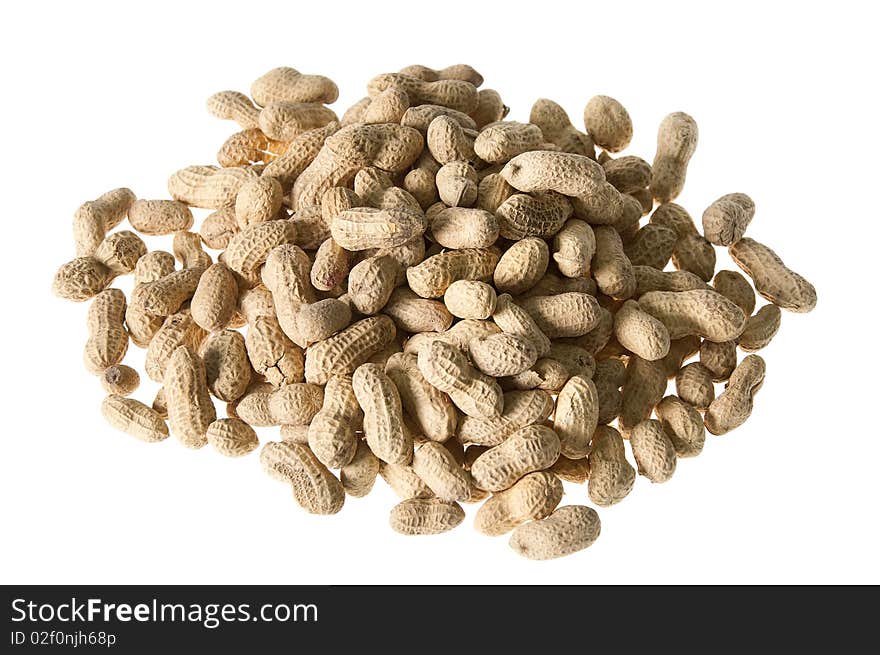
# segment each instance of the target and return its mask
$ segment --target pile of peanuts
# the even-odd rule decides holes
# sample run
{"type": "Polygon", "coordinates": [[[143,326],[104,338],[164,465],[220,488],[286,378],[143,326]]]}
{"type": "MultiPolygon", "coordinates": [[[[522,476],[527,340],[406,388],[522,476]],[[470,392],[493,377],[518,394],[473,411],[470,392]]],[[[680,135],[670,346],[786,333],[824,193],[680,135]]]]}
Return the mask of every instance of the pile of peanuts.
{"type": "Polygon", "coordinates": [[[558,104],[543,98],[534,103],[527,123],[504,120],[509,110],[471,66],[456,65],[439,71],[417,65],[371,79],[366,96],[339,116],[325,105],[337,101],[338,87],[329,79],[283,66],[254,81],[250,96],[227,90],[208,98],[208,112],[240,126],[217,152],[217,165],[192,165],[170,175],[169,199],[143,200],[121,187],[83,204],[74,215],[75,258],[57,270],[53,291],[70,301],[90,300],[85,363],[107,392],[101,411],[112,426],[148,443],[174,436],[189,449],[210,445],[223,456],[240,457],[257,450],[265,473],[291,486],[295,501],[311,514],[339,513],[347,496],[365,497],[379,475],[402,500],[390,513],[391,528],[403,534],[436,534],[455,528],[466,516],[459,503],[480,503],[474,527],[488,536],[509,533],[511,548],[529,559],[550,559],[585,549],[600,535],[600,517],[587,505],[560,506],[564,481],[584,484],[591,503],[604,508],[625,499],[639,474],[657,484],[671,479],[679,459],[700,454],[708,432],[723,435],[746,421],[765,376],[765,361],[754,353],[768,344],[780,328],[781,309],[807,313],[816,305],[816,289],[763,243],[744,236],[756,206],[743,192],[726,194],[704,209],[701,231],[676,200],[699,136],[694,118],[677,111],[661,120],[653,164],[633,155],[614,156],[629,145],[634,130],[627,109],[607,95],[588,100],[580,131],[558,104]],[[150,405],[129,397],[139,386],[139,373],[122,363],[130,342],[146,350],[146,374],[162,387],[150,405]],[[173,235],[172,252],[149,250],[138,234],[173,235]],[[725,247],[743,272],[716,270],[716,246],[725,247]],[[116,276],[135,275],[130,298],[111,286],[116,276]],[[280,435],[261,446],[255,428],[280,427],[280,435]],[[193,209],[211,210],[195,232],[193,209]],[[225,403],[226,418],[218,418],[215,400],[225,403]],[[756,311],[756,292],[769,302],[756,311]],[[113,230],[126,218],[133,230],[113,230]]]}

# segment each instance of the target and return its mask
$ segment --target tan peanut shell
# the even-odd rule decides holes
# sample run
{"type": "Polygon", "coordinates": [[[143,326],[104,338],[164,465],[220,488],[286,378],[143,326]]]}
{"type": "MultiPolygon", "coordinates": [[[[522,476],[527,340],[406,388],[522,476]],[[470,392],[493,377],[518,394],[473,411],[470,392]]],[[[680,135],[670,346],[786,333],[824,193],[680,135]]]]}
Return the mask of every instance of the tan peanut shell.
{"type": "Polygon", "coordinates": [[[588,493],[591,501],[597,505],[604,507],[618,503],[626,497],[632,489],[635,479],[635,470],[626,459],[624,443],[620,433],[608,426],[600,425],[593,436],[589,460],[590,468],[588,486],[588,493]]]}
{"type": "Polygon", "coordinates": [[[573,212],[572,204],[564,195],[552,192],[529,194],[517,193],[510,196],[497,207],[496,214],[499,220],[499,231],[501,236],[507,239],[519,239],[529,236],[550,237],[557,233],[573,212]]]}
{"type": "Polygon", "coordinates": [[[516,375],[528,369],[535,364],[537,357],[537,350],[532,342],[522,337],[505,333],[474,338],[469,345],[469,355],[475,366],[485,374],[497,377],[516,375]]]}
{"type": "Polygon", "coordinates": [[[502,379],[502,387],[505,391],[510,390],[516,390],[539,389],[555,393],[559,392],[569,377],[568,371],[564,365],[552,358],[539,358],[531,368],[517,375],[502,379]]]}
{"type": "Polygon", "coordinates": [[[368,84],[369,96],[374,97],[388,88],[396,88],[405,92],[409,98],[412,105],[431,104],[441,105],[461,112],[468,113],[476,108],[478,100],[476,87],[469,82],[461,80],[439,80],[431,82],[427,82],[418,78],[398,73],[387,73],[373,78],[368,84]]]}
{"type": "Polygon", "coordinates": [[[199,353],[204,362],[208,387],[213,396],[226,402],[233,402],[239,399],[246,391],[251,381],[252,372],[247,353],[244,336],[234,330],[224,330],[210,333],[200,345],[199,353]]]}
{"type": "Polygon", "coordinates": [[[289,67],[279,67],[271,70],[258,78],[252,83],[250,91],[255,102],[259,105],[264,107],[274,102],[324,103],[329,104],[335,102],[338,98],[338,88],[330,79],[319,75],[307,75],[289,67]]]}
{"type": "Polygon", "coordinates": [[[264,134],[271,139],[281,141],[290,141],[306,131],[324,126],[331,122],[338,120],[336,114],[330,109],[318,103],[302,103],[282,101],[275,101],[262,109],[259,119],[259,127],[264,134]]]}
{"type": "Polygon", "coordinates": [[[217,263],[207,268],[199,278],[197,286],[193,294],[190,307],[193,319],[200,327],[209,332],[224,329],[229,325],[236,311],[238,295],[238,285],[232,272],[225,264],[217,263]]]}
{"type": "Polygon", "coordinates": [[[493,245],[499,236],[498,224],[495,215],[480,209],[472,209],[461,207],[449,207],[439,212],[431,222],[431,234],[435,241],[445,248],[455,249],[470,248],[487,248],[493,245]]]}
{"type": "Polygon", "coordinates": [[[693,362],[686,365],[679,370],[675,377],[676,392],[679,398],[698,410],[705,410],[714,399],[715,395],[712,372],[706,366],[699,362],[693,362]]]}
{"type": "Polygon", "coordinates": [[[476,486],[487,491],[502,491],[511,487],[515,482],[528,473],[545,469],[552,465],[560,455],[560,440],[553,430],[545,426],[532,425],[519,429],[499,445],[491,448],[477,458],[471,467],[471,475],[476,486]]]}
{"type": "Polygon", "coordinates": [[[111,366],[104,370],[101,376],[101,383],[104,391],[111,395],[127,396],[134,392],[138,387],[140,383],[140,377],[136,369],[126,365],[119,364],[111,366]]]}
{"type": "Polygon", "coordinates": [[[128,335],[124,328],[124,320],[126,309],[126,303],[124,293],[117,289],[107,289],[96,296],[88,310],[87,321],[89,336],[84,351],[84,360],[87,370],[93,374],[100,375],[109,367],[120,364],[128,349],[128,335]]]}
{"type": "Polygon", "coordinates": [[[699,350],[699,361],[709,370],[712,380],[716,382],[724,381],[728,379],[735,368],[738,360],[736,345],[735,341],[728,341],[716,343],[705,339],[701,344],[699,350]]]}
{"type": "Polygon", "coordinates": [[[418,367],[425,379],[436,388],[448,394],[455,405],[467,415],[482,418],[490,418],[500,414],[503,406],[503,398],[501,389],[495,380],[481,373],[474,368],[460,350],[442,341],[434,341],[422,349],[418,355],[418,367]]]}
{"type": "MultiPolygon", "coordinates": [[[[472,166],[466,161],[454,160],[446,163],[437,171],[434,182],[437,194],[442,202],[449,207],[455,207],[468,208],[474,205],[478,196],[478,177],[472,166]]],[[[469,246],[473,247],[485,247],[483,246],[469,246]]]]}
{"type": "Polygon", "coordinates": [[[745,328],[737,341],[737,345],[746,352],[753,352],[767,346],[779,330],[781,323],[781,311],[777,305],[769,304],[761,308],[747,320],[745,328]]]}
{"type": "Polygon", "coordinates": [[[268,163],[263,170],[262,175],[274,178],[281,184],[285,192],[291,189],[298,178],[316,158],[326,139],[339,130],[340,124],[334,121],[320,127],[305,131],[294,138],[289,144],[286,152],[268,163]]]}
{"type": "Polygon", "coordinates": [[[453,317],[443,302],[420,297],[405,287],[399,287],[393,291],[383,311],[387,315],[393,319],[398,328],[406,332],[415,333],[431,331],[443,332],[449,328],[453,321],[453,317]]]}
{"type": "Polygon", "coordinates": [[[207,101],[207,110],[215,117],[225,120],[233,120],[244,129],[258,128],[260,111],[245,94],[235,91],[221,91],[210,96],[207,101]]]}
{"type": "Polygon", "coordinates": [[[540,129],[545,140],[556,145],[561,151],[595,158],[595,148],[593,140],[589,135],[579,131],[572,125],[568,116],[563,108],[551,100],[541,98],[534,103],[531,109],[529,121],[540,129]]]}
{"type": "Polygon", "coordinates": [[[478,103],[476,108],[470,113],[470,117],[474,120],[478,128],[482,128],[492,123],[503,120],[508,114],[510,110],[504,103],[499,93],[492,89],[480,89],[478,92],[478,103]]]}
{"type": "Polygon", "coordinates": [[[108,395],[103,402],[101,409],[103,415],[112,427],[146,442],[155,442],[164,440],[169,436],[168,427],[160,415],[153,409],[136,400],[117,395],[108,395]]]}
{"type": "Polygon", "coordinates": [[[168,316],[178,311],[185,302],[191,299],[198,286],[204,268],[186,268],[172,273],[164,277],[144,285],[142,300],[142,306],[145,311],[156,316],[168,316]]]}
{"type": "Polygon", "coordinates": [[[440,105],[428,104],[413,105],[411,105],[406,111],[400,121],[402,125],[416,129],[423,135],[426,135],[430,125],[437,116],[447,116],[464,128],[468,130],[477,130],[477,125],[473,119],[466,114],[440,105]]]}
{"type": "Polygon", "coordinates": [[[605,172],[606,181],[623,193],[631,193],[643,190],[649,186],[651,179],[651,166],[638,156],[623,156],[615,159],[609,159],[601,163],[605,172]]]}
{"type": "Polygon", "coordinates": [[[633,266],[636,282],[635,298],[651,291],[683,291],[708,288],[706,284],[697,274],[682,270],[676,271],[662,271],[650,266],[633,266]]]}
{"type": "Polygon", "coordinates": [[[679,195],[684,186],[688,164],[696,149],[698,138],[698,129],[695,120],[684,112],[675,112],[665,117],[659,126],[656,152],[652,167],[651,191],[655,200],[661,203],[670,202],[679,195]]]}
{"type": "Polygon", "coordinates": [[[200,236],[207,247],[214,249],[225,249],[228,245],[233,235],[239,231],[238,225],[235,215],[234,206],[228,206],[217,210],[208,215],[202,222],[199,231],[200,236]]]}
{"type": "Polygon", "coordinates": [[[219,168],[211,166],[191,166],[175,172],[168,181],[168,190],[171,197],[192,207],[211,209],[218,209],[233,202],[240,188],[247,182],[256,178],[258,173],[248,167],[235,167],[219,168]]]}
{"type": "Polygon", "coordinates": [[[707,240],[717,246],[731,246],[742,238],[755,213],[755,203],[748,195],[741,193],[731,193],[723,196],[712,203],[702,214],[703,233],[707,240]]]}
{"type": "Polygon", "coordinates": [[[530,425],[540,423],[549,417],[553,410],[553,400],[549,394],[541,390],[514,390],[504,394],[503,412],[499,417],[483,418],[465,416],[459,421],[458,436],[459,441],[465,444],[474,444],[482,446],[497,446],[519,429],[530,425]]]}
{"type": "Polygon", "coordinates": [[[408,464],[412,456],[412,440],[404,426],[400,396],[395,385],[378,364],[367,363],[361,365],[354,371],[352,382],[355,395],[364,415],[364,432],[371,451],[382,461],[392,464],[408,464]]]}
{"type": "Polygon", "coordinates": [[[633,133],[632,121],[626,109],[616,100],[608,96],[598,95],[590,99],[584,110],[584,123],[587,131],[596,145],[609,152],[618,152],[626,147],[630,143],[633,133]]]}
{"type": "Polygon", "coordinates": [[[671,202],[667,202],[658,206],[650,218],[650,222],[665,226],[675,230],[678,236],[672,255],[673,263],[678,270],[691,272],[705,281],[711,280],[714,273],[716,261],[716,255],[714,247],[698,232],[691,217],[683,207],[671,202]]]}
{"type": "Polygon", "coordinates": [[[235,199],[235,213],[237,222],[240,229],[274,219],[281,208],[283,192],[280,182],[274,178],[264,175],[244,184],[238,192],[235,199]]]}
{"type": "Polygon", "coordinates": [[[380,471],[381,461],[373,455],[365,441],[359,440],[356,452],[352,460],[340,468],[340,481],[347,495],[354,497],[362,497],[367,495],[371,490],[380,471]]]}
{"type": "MultiPolygon", "coordinates": [[[[535,286],[546,272],[549,262],[549,249],[545,240],[535,237],[526,237],[514,243],[503,253],[496,266],[493,277],[495,287],[499,292],[517,295],[527,291],[535,286]]],[[[554,259],[556,253],[560,252],[560,248],[555,248],[554,259]]],[[[568,249],[562,249],[566,257],[568,253],[568,249]]]]}
{"type": "Polygon", "coordinates": [[[400,125],[384,124],[354,124],[345,127],[327,137],[321,149],[312,161],[295,180],[291,198],[293,208],[319,205],[324,192],[331,187],[350,185],[359,169],[369,166],[375,166],[389,172],[403,171],[419,157],[424,145],[424,138],[417,130],[400,125]]]}
{"type": "Polygon", "coordinates": [[[624,252],[633,266],[649,266],[661,271],[671,259],[678,238],[677,233],[672,229],[661,225],[649,223],[639,229],[629,241],[624,245],[624,252]]]}
{"type": "Polygon", "coordinates": [[[76,210],[73,220],[73,235],[76,253],[76,257],[88,257],[93,255],[98,246],[104,239],[108,231],[118,225],[125,217],[130,207],[136,198],[134,193],[128,188],[117,188],[103,194],[94,200],[85,202],[76,210]]]}
{"type": "Polygon", "coordinates": [[[559,392],[553,423],[553,428],[561,442],[561,454],[571,459],[580,459],[589,455],[589,443],[597,427],[599,407],[596,386],[592,380],[581,375],[575,375],[568,380],[559,392]]]}
{"type": "Polygon", "coordinates": [[[621,433],[628,437],[631,430],[640,422],[650,417],[654,407],[663,398],[667,385],[667,377],[661,362],[653,361],[648,361],[634,355],[629,358],[626,368],[626,379],[623,385],[621,410],[618,423],[621,433]]]}
{"type": "Polygon", "coordinates": [[[603,225],[594,227],[596,243],[596,251],[592,261],[593,275],[600,290],[605,294],[615,298],[624,299],[631,297],[634,293],[636,288],[636,280],[632,264],[624,252],[622,242],[618,233],[614,228],[603,225]]]}
{"type": "Polygon", "coordinates": [[[383,210],[370,207],[361,207],[344,211],[334,219],[330,226],[330,232],[335,242],[347,250],[354,251],[399,246],[421,235],[426,227],[424,216],[410,209],[403,208],[383,210]]]}
{"type": "Polygon", "coordinates": [[[507,162],[523,153],[538,149],[544,141],[540,128],[529,123],[521,123],[513,121],[491,123],[481,130],[474,142],[474,152],[482,160],[489,163],[502,163],[507,162]]]}
{"type": "Polygon", "coordinates": [[[707,428],[712,434],[719,435],[727,433],[744,423],[751,413],[755,394],[759,391],[763,383],[766,369],[765,361],[759,355],[748,355],[740,363],[731,375],[724,390],[709,406],[705,414],[705,423],[707,428]]]}
{"type": "Polygon", "coordinates": [[[260,454],[260,462],[265,472],[274,478],[290,484],[296,501],[306,511],[313,514],[334,514],[341,510],[345,497],[344,489],[338,479],[318,461],[307,446],[291,442],[269,442],[262,447],[260,454]]]}
{"type": "Polygon", "coordinates": [[[730,255],[741,269],[752,278],[756,291],[769,301],[783,309],[794,312],[803,313],[811,311],[816,306],[816,289],[806,279],[789,269],[774,251],[762,244],[750,238],[743,238],[729,248],[730,255]]]}
{"type": "Polygon", "coordinates": [[[247,279],[256,281],[258,277],[257,271],[260,266],[265,263],[270,252],[277,246],[293,242],[296,237],[296,228],[293,222],[288,220],[273,220],[247,227],[232,237],[224,253],[224,263],[235,272],[247,279]]]}
{"type": "Polygon", "coordinates": [[[342,376],[334,376],[328,380],[324,389],[322,406],[309,425],[308,436],[309,446],[319,461],[329,468],[340,468],[349,463],[355,455],[358,445],[356,429],[362,418],[361,412],[350,378],[342,376]]]}
{"type": "Polygon", "coordinates": [[[685,361],[699,351],[702,341],[698,336],[692,335],[679,339],[671,340],[670,345],[669,353],[663,358],[661,362],[668,378],[674,378],[685,361]]]}
{"type": "Polygon", "coordinates": [[[207,440],[210,445],[221,454],[230,457],[238,457],[246,455],[256,449],[259,445],[259,440],[254,430],[245,422],[235,418],[217,419],[209,425],[207,431],[207,440]]]}
{"type": "Polygon", "coordinates": [[[429,487],[436,497],[447,502],[466,501],[471,495],[471,483],[468,475],[444,446],[436,442],[429,441],[422,444],[415,449],[412,460],[412,469],[425,483],[429,487]]]}
{"type": "Polygon", "coordinates": [[[531,296],[522,300],[521,305],[534,320],[540,330],[549,338],[568,337],[578,337],[587,333],[597,325],[599,320],[599,307],[594,297],[586,293],[572,292],[558,294],[554,296],[531,296]]]}
{"type": "Polygon", "coordinates": [[[661,483],[669,480],[675,471],[677,459],[675,449],[661,422],[653,419],[649,419],[641,422],[634,427],[630,435],[630,442],[639,473],[655,483],[661,483]]]}
{"type": "Polygon", "coordinates": [[[494,494],[481,506],[476,515],[474,523],[476,530],[491,537],[507,533],[528,520],[541,519],[551,514],[563,497],[563,487],[558,477],[548,471],[539,471],[525,476],[507,490],[494,494]]]}
{"type": "Polygon", "coordinates": [[[553,246],[553,258],[556,263],[560,273],[566,277],[575,278],[587,276],[589,273],[596,246],[595,236],[591,227],[586,223],[578,219],[569,219],[554,237],[553,246]]]}
{"type": "Polygon", "coordinates": [[[402,500],[414,498],[433,498],[433,493],[409,465],[398,465],[381,462],[379,474],[397,496],[402,500]]]}
{"type": "Polygon", "coordinates": [[[391,342],[397,334],[392,319],[382,315],[378,315],[357,322],[333,336],[310,346],[306,352],[305,375],[307,381],[316,384],[323,384],[333,375],[344,375],[353,373],[355,369],[391,342]]]}
{"type": "Polygon", "coordinates": [[[451,284],[444,294],[444,303],[451,314],[456,317],[467,319],[489,319],[495,310],[497,298],[496,292],[492,286],[483,282],[467,280],[460,280],[451,284]]]}
{"type": "Polygon", "coordinates": [[[513,302],[509,294],[503,294],[497,297],[495,313],[493,315],[493,320],[504,332],[525,338],[533,343],[539,358],[549,351],[550,341],[538,325],[530,312],[513,302]]]}
{"type": "Polygon", "coordinates": [[[545,150],[535,150],[531,152],[525,152],[509,159],[500,174],[510,185],[521,192],[529,193],[542,192],[555,192],[565,196],[576,197],[588,195],[605,179],[603,168],[592,159],[586,156],[545,150]]]}
{"type": "Polygon", "coordinates": [[[108,267],[93,257],[79,257],[61,266],[56,273],[53,280],[53,291],[57,296],[67,300],[80,302],[90,299],[102,291],[113,280],[113,275],[108,267]]]}
{"type": "Polygon", "coordinates": [[[415,421],[424,437],[432,441],[445,442],[454,434],[458,423],[458,413],[449,397],[428,382],[419,370],[417,356],[409,353],[396,353],[389,357],[385,366],[385,372],[395,385],[400,395],[405,412],[415,421]]]}
{"type": "Polygon", "coordinates": [[[350,306],[346,301],[334,298],[327,298],[317,302],[301,306],[295,316],[296,333],[298,337],[297,344],[305,347],[328,338],[346,327],[350,324],[352,315],[350,306]]]}
{"type": "Polygon", "coordinates": [[[655,409],[656,415],[662,423],[663,429],[671,442],[678,457],[690,457],[698,455],[702,451],[705,441],[705,428],[700,414],[695,408],[678,397],[670,395],[662,399],[655,409]]]}
{"type": "Polygon", "coordinates": [[[746,316],[739,306],[715,291],[706,289],[675,292],[656,291],[647,293],[639,298],[639,305],[644,311],[658,319],[668,328],[670,338],[675,339],[694,334],[715,342],[729,341],[738,337],[744,329],[746,316]]]}
{"type": "Polygon", "coordinates": [[[552,342],[548,357],[562,364],[570,376],[581,375],[592,379],[596,365],[596,361],[592,354],[587,350],[578,345],[557,340],[552,342]]]}
{"type": "Polygon", "coordinates": [[[260,375],[265,376],[268,381],[277,386],[302,381],[305,363],[302,350],[291,341],[283,331],[274,315],[256,317],[253,321],[249,321],[245,339],[247,354],[252,367],[260,375]]]}
{"type": "Polygon", "coordinates": [[[461,249],[463,250],[448,251],[429,257],[419,264],[406,270],[407,280],[412,291],[425,298],[440,298],[454,281],[461,280],[480,280],[490,278],[499,259],[499,253],[493,249],[461,249]]]}
{"type": "Polygon", "coordinates": [[[614,320],[614,334],[622,346],[641,358],[652,361],[662,359],[668,354],[670,346],[670,335],[665,325],[659,320],[641,309],[640,305],[636,301],[627,300],[616,313],[614,320]]]}
{"type": "Polygon", "coordinates": [[[593,379],[596,386],[599,407],[598,422],[601,425],[607,424],[617,418],[621,411],[622,405],[622,395],[620,389],[626,378],[626,368],[622,360],[614,358],[597,361],[593,379]]]}
{"type": "Polygon", "coordinates": [[[598,538],[600,531],[600,521],[597,513],[590,507],[573,505],[559,508],[546,518],[526,523],[516,528],[508,543],[514,551],[526,558],[536,560],[546,560],[565,556],[589,547],[598,538]]]}
{"type": "Polygon", "coordinates": [[[149,342],[147,349],[145,361],[145,369],[149,378],[156,382],[163,382],[168,362],[173,352],[181,345],[186,345],[196,351],[206,334],[193,320],[189,311],[185,310],[166,317],[149,342]]]}
{"type": "Polygon", "coordinates": [[[391,528],[396,532],[406,535],[428,535],[446,532],[456,527],[464,520],[465,514],[461,507],[456,503],[446,502],[436,498],[411,498],[401,502],[392,509],[390,517],[391,528]]]}
{"type": "Polygon", "coordinates": [[[193,216],[191,211],[184,203],[173,200],[140,200],[135,201],[128,210],[129,221],[134,228],[143,234],[154,235],[172,234],[177,231],[190,229],[193,224],[193,216]]]}
{"type": "Polygon", "coordinates": [[[294,383],[282,386],[271,393],[268,400],[268,409],[274,424],[279,425],[301,425],[310,424],[322,407],[323,399],[323,386],[304,383],[294,383]]]}
{"type": "Polygon", "coordinates": [[[441,165],[445,165],[455,162],[475,162],[477,158],[473,148],[475,132],[465,128],[454,118],[443,114],[433,119],[428,127],[426,135],[426,144],[431,157],[441,165]]]}
{"type": "Polygon", "coordinates": [[[714,289],[738,305],[748,317],[754,312],[756,302],[755,294],[748,280],[741,274],[735,271],[723,270],[717,273],[712,281],[712,285],[714,289]]]}
{"type": "Polygon", "coordinates": [[[168,362],[163,384],[168,408],[168,418],[171,431],[187,448],[202,448],[207,442],[207,428],[216,418],[216,412],[208,391],[204,363],[192,348],[182,345],[173,352],[168,362]]]}

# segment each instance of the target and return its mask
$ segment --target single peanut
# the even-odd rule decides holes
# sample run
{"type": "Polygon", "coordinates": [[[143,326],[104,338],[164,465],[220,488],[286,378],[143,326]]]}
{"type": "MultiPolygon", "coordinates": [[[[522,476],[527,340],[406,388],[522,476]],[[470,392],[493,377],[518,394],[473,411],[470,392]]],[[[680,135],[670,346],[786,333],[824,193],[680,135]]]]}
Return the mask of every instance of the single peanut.
{"type": "Polygon", "coordinates": [[[391,528],[398,533],[406,535],[426,535],[443,533],[456,527],[464,520],[465,514],[461,507],[456,503],[449,503],[436,498],[411,498],[401,502],[393,508],[390,517],[391,528]]]}
{"type": "Polygon", "coordinates": [[[352,382],[355,395],[364,415],[364,432],[371,450],[380,460],[393,464],[406,464],[410,462],[413,450],[411,438],[404,428],[401,402],[399,392],[391,379],[387,376],[378,364],[361,364],[354,372],[352,382]]]}
{"type": "Polygon", "coordinates": [[[136,400],[117,395],[108,395],[103,402],[101,409],[103,415],[112,427],[146,442],[155,442],[164,440],[169,436],[168,427],[160,415],[153,409],[136,400]]]}
{"type": "Polygon", "coordinates": [[[544,560],[562,557],[587,548],[598,538],[600,531],[600,521],[597,513],[590,507],[573,505],[559,508],[546,518],[526,523],[517,527],[510,539],[509,543],[512,549],[523,557],[535,560],[544,560]]]}
{"type": "Polygon", "coordinates": [[[490,536],[497,536],[507,533],[526,521],[544,518],[552,513],[562,499],[563,489],[560,479],[548,471],[539,471],[525,476],[508,489],[492,495],[480,508],[476,515],[474,524],[477,531],[490,536]]]}
{"type": "Polygon", "coordinates": [[[656,152],[652,167],[651,193],[657,201],[663,203],[672,201],[680,194],[685,182],[688,164],[696,149],[698,138],[698,129],[695,120],[690,116],[682,112],[675,112],[665,117],[659,126],[656,152]]]}
{"type": "Polygon", "coordinates": [[[750,238],[742,238],[729,248],[730,255],[741,269],[753,279],[756,291],[769,301],[783,309],[800,313],[812,311],[816,304],[816,291],[814,286],[801,276],[788,268],[775,252],[766,246],[750,238]]]}
{"type": "Polygon", "coordinates": [[[670,440],[678,457],[690,457],[698,455],[702,451],[705,441],[705,428],[700,413],[692,406],[677,396],[667,396],[654,408],[658,418],[662,423],[663,429],[670,440]]]}
{"type": "Polygon", "coordinates": [[[471,467],[471,475],[476,486],[487,491],[502,491],[509,488],[518,480],[529,473],[546,469],[554,463],[560,454],[560,440],[552,429],[539,425],[531,425],[516,431],[501,444],[490,449],[478,457],[471,467]]]}
{"type": "Polygon", "coordinates": [[[731,246],[742,238],[755,213],[755,205],[753,201],[748,195],[741,193],[732,193],[723,196],[716,200],[703,212],[702,221],[704,235],[709,242],[719,246],[731,246]]]}
{"type": "Polygon", "coordinates": [[[759,391],[763,383],[766,369],[765,361],[759,355],[748,355],[740,363],[731,375],[724,390],[709,406],[705,415],[705,424],[711,434],[722,435],[742,425],[751,413],[755,394],[759,391]]]}
{"type": "Polygon", "coordinates": [[[263,468],[271,477],[290,484],[296,501],[306,511],[313,514],[334,514],[340,511],[344,503],[345,493],[339,480],[323,466],[306,446],[290,442],[269,442],[262,447],[260,454],[260,461],[263,468]]]}
{"type": "Polygon", "coordinates": [[[596,386],[591,379],[582,375],[575,375],[565,383],[558,395],[553,424],[553,428],[559,437],[561,445],[561,454],[571,459],[585,458],[589,453],[589,444],[598,423],[599,404],[596,386]]]}
{"type": "Polygon", "coordinates": [[[676,452],[671,440],[665,431],[663,425],[660,421],[650,419],[641,422],[634,427],[630,435],[630,442],[639,472],[654,483],[661,483],[670,479],[676,469],[676,452]]]}
{"type": "Polygon", "coordinates": [[[632,122],[626,109],[616,100],[610,97],[599,95],[590,99],[584,110],[584,123],[587,131],[596,145],[610,152],[617,152],[624,149],[631,142],[633,131],[632,122]]]}
{"type": "Polygon", "coordinates": [[[208,391],[204,363],[192,348],[182,344],[173,352],[168,362],[163,384],[167,401],[169,423],[172,433],[188,448],[202,448],[207,442],[207,428],[216,418],[216,412],[208,391]]]}
{"type": "Polygon", "coordinates": [[[611,427],[600,425],[593,436],[591,452],[589,456],[590,472],[588,484],[588,494],[594,504],[604,507],[615,504],[624,499],[632,489],[635,479],[635,470],[626,459],[624,443],[620,433],[611,427]]]}

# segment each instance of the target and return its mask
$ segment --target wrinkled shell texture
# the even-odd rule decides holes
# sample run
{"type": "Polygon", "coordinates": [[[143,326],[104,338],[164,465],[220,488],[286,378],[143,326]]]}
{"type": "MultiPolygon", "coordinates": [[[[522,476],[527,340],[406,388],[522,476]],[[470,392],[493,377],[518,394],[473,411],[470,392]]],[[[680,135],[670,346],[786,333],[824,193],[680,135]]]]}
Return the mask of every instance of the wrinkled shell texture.
{"type": "MultiPolygon", "coordinates": [[[[623,502],[635,485],[670,481],[679,459],[692,458],[749,419],[767,370],[762,351],[780,333],[783,310],[804,314],[816,307],[817,289],[760,239],[765,219],[747,193],[729,192],[697,210],[678,203],[699,138],[696,119],[677,110],[658,121],[654,159],[632,152],[634,122],[621,101],[603,94],[586,99],[581,118],[548,98],[537,99],[525,122],[505,105],[503,91],[483,87],[483,75],[465,63],[436,68],[415,64],[370,78],[349,108],[335,106],[341,91],[329,77],[283,65],[264,72],[242,91],[221,91],[207,98],[207,111],[229,129],[225,138],[189,166],[170,170],[165,197],[139,198],[128,188],[115,188],[74,208],[69,259],[56,270],[51,289],[61,299],[85,303],[83,364],[104,394],[100,410],[111,427],[147,443],[169,440],[214,456],[258,458],[267,475],[289,485],[294,502],[313,515],[340,513],[347,496],[362,498],[382,479],[401,501],[390,509],[389,526],[401,535],[433,535],[456,529],[473,503],[475,530],[487,535],[508,535],[513,552],[536,561],[564,556],[588,548],[600,534],[599,516],[591,507],[564,504],[563,481],[586,486],[574,493],[600,508],[623,502]],[[738,270],[716,270],[716,248],[726,248],[738,270]],[[146,350],[142,372],[130,360],[134,347],[146,350]],[[150,388],[151,405],[138,398],[143,375],[150,388]]],[[[790,263],[799,267],[809,255],[792,253],[790,263]]]]}

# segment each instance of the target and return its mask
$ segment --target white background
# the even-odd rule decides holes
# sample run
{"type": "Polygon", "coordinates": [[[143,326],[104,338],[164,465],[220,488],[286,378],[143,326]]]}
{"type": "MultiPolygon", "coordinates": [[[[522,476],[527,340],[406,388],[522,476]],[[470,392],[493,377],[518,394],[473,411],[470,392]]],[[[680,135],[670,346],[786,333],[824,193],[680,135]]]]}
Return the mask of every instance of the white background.
{"type": "MultiPolygon", "coordinates": [[[[300,3],[16,3],[5,8],[0,43],[3,73],[2,134],[3,239],[2,446],[0,453],[0,583],[732,583],[879,582],[877,466],[880,461],[877,377],[878,131],[876,18],[868,3],[553,3],[426,2],[300,3]],[[714,198],[731,191],[748,192],[759,208],[748,233],[772,246],[819,289],[819,306],[811,315],[784,314],[781,334],[763,353],[769,370],[749,423],[725,437],[710,437],[701,457],[681,461],[671,482],[655,486],[642,477],[624,503],[601,511],[602,535],[589,551],[544,564],[518,558],[502,538],[485,538],[471,528],[473,506],[464,525],[440,537],[402,537],[387,528],[388,512],[396,501],[381,479],[367,499],[348,499],[342,512],[332,517],[310,517],[296,507],[287,488],[262,474],[256,453],[238,461],[182,448],[174,439],[148,445],[111,430],[100,417],[101,385],[82,368],[86,305],[65,302],[50,295],[52,274],[73,252],[69,221],[78,204],[116,186],[130,186],[142,198],[164,197],[167,175],[188,164],[207,163],[235,126],[209,117],[203,103],[212,92],[229,88],[247,91],[253,78],[280,64],[332,77],[342,89],[337,113],[363,96],[369,77],[417,62],[440,67],[461,61],[474,65],[512,108],[511,119],[527,120],[532,101],[545,96],[561,102],[578,126],[584,103],[594,94],[614,95],[630,110],[636,133],[628,152],[653,159],[657,124],[669,111],[686,110],[699,121],[700,140],[680,202],[697,217],[714,198]]],[[[586,488],[569,485],[564,503],[587,503],[586,488]]],[[[149,402],[156,388],[145,377],[136,397],[149,402]]],[[[142,366],[142,354],[133,347],[126,361],[142,366]]],[[[149,244],[170,249],[170,237],[149,244]]]]}

